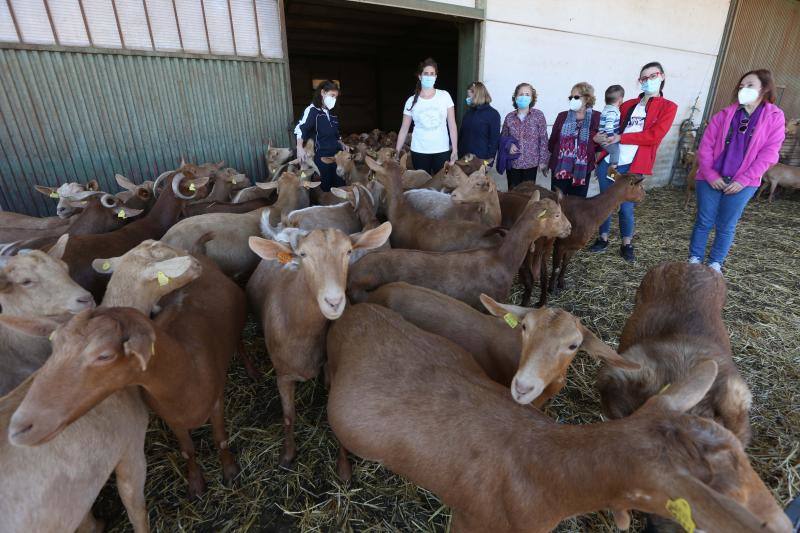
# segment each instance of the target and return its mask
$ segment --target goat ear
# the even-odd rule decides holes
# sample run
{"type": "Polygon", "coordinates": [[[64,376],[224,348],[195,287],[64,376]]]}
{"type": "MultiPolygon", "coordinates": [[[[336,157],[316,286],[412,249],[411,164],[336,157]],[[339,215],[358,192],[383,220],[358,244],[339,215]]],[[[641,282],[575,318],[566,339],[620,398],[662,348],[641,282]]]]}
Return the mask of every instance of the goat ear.
{"type": "Polygon", "coordinates": [[[0,324],[1,324],[24,334],[37,337],[47,337],[61,325],[61,322],[49,318],[41,317],[27,317],[15,316],[4,314],[0,314],[0,324]]]}
{"type": "Polygon", "coordinates": [[[101,274],[112,274],[116,269],[119,265],[121,257],[113,257],[104,259],[100,258],[93,260],[91,264],[94,271],[101,274]]]}
{"type": "Polygon", "coordinates": [[[641,183],[645,180],[645,176],[638,176],[633,180],[632,184],[637,185],[641,183]]]}
{"type": "Polygon", "coordinates": [[[64,255],[69,238],[69,233],[64,233],[66,234],[61,235],[54,245],[48,250],[47,254],[56,259],[62,259],[63,255],[64,255]]]}
{"type": "Polygon", "coordinates": [[[354,241],[350,240],[353,242],[353,249],[365,249],[365,250],[377,248],[385,243],[389,237],[392,229],[392,226],[390,222],[384,222],[379,226],[370,230],[361,233],[359,237],[354,241]]]}
{"type": "Polygon", "coordinates": [[[123,205],[117,205],[112,208],[112,211],[116,214],[118,218],[125,219],[129,217],[137,216],[143,212],[143,210],[139,209],[128,208],[123,205]]]}
{"type": "Polygon", "coordinates": [[[556,204],[561,205],[564,198],[564,195],[561,189],[556,188],[556,204]]]}
{"type": "Polygon", "coordinates": [[[124,354],[129,357],[134,357],[138,360],[142,371],[146,371],[150,358],[154,355],[156,338],[155,332],[151,324],[142,316],[140,320],[130,321],[125,323],[128,339],[123,344],[124,354]]]}
{"type": "Polygon", "coordinates": [[[541,195],[539,190],[535,190],[531,196],[529,202],[530,203],[539,202],[541,199],[541,195]]]}
{"type": "Polygon", "coordinates": [[[638,370],[641,366],[636,363],[628,361],[595,335],[594,333],[578,321],[578,328],[582,335],[583,339],[580,348],[592,357],[614,367],[631,370],[638,370]]]}
{"type": "Polygon", "coordinates": [[[264,260],[271,260],[278,259],[283,262],[283,259],[279,257],[279,254],[289,254],[287,255],[283,255],[284,258],[289,256],[294,257],[294,252],[287,246],[277,241],[265,239],[259,237],[251,236],[248,240],[248,245],[253,252],[264,260]]]}
{"type": "Polygon", "coordinates": [[[56,188],[38,185],[35,185],[35,190],[45,195],[49,196],[54,193],[58,194],[57,193],[57,189],[56,188]]]}
{"type": "Polygon", "coordinates": [[[310,189],[315,188],[321,185],[321,182],[302,181],[302,186],[306,188],[306,189],[310,189]]]}
{"type": "Polygon", "coordinates": [[[497,317],[503,317],[509,313],[515,316],[518,320],[522,320],[524,317],[530,310],[529,308],[507,304],[501,304],[489,296],[481,292],[480,297],[481,302],[488,311],[491,314],[497,317]]]}
{"type": "Polygon", "coordinates": [[[141,271],[142,278],[146,280],[153,279],[157,280],[161,286],[167,285],[172,278],[179,278],[184,275],[192,269],[196,270],[196,275],[192,275],[191,279],[196,279],[203,272],[197,260],[190,256],[180,256],[157,262],[149,265],[141,271]]]}
{"type": "Polygon", "coordinates": [[[347,191],[337,187],[332,187],[330,192],[335,196],[339,198],[346,199],[348,199],[348,195],[347,191]]]}
{"type": "Polygon", "coordinates": [[[668,410],[680,413],[686,412],[700,402],[710,389],[716,378],[718,370],[718,364],[712,360],[706,360],[694,366],[686,377],[680,382],[671,384],[665,391],[649,399],[641,409],[651,405],[657,405],[668,410]]]}
{"type": "Polygon", "coordinates": [[[115,174],[115,179],[117,183],[121,188],[126,190],[133,191],[136,189],[136,185],[125,177],[119,174],[115,174]]]}
{"type": "Polygon", "coordinates": [[[138,187],[136,190],[136,194],[141,198],[146,200],[150,198],[151,197],[151,193],[149,189],[145,187],[138,187]]]}
{"type": "Polygon", "coordinates": [[[85,184],[86,190],[92,191],[96,191],[94,192],[100,191],[100,187],[99,182],[95,179],[93,179],[88,182],[85,184]]]}
{"type": "Polygon", "coordinates": [[[371,157],[366,155],[365,160],[369,168],[374,171],[379,173],[383,171],[383,167],[379,164],[371,157]]]}
{"type": "Polygon", "coordinates": [[[277,189],[278,187],[278,182],[276,181],[272,181],[270,182],[256,182],[256,186],[262,189],[267,190],[277,189]]]}

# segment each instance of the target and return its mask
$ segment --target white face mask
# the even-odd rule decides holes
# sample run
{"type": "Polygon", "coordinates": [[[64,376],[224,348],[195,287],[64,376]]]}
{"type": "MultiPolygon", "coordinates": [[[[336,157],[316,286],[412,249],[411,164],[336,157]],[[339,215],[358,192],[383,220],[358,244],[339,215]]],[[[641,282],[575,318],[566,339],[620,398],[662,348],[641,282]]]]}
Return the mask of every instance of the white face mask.
{"type": "Polygon", "coordinates": [[[738,100],[741,105],[746,105],[754,102],[758,99],[759,95],[758,91],[752,88],[746,87],[742,87],[738,92],[738,100]]]}
{"type": "Polygon", "coordinates": [[[336,97],[329,95],[327,95],[323,97],[323,102],[326,108],[330,110],[331,109],[336,105],[336,97]]]}
{"type": "Polygon", "coordinates": [[[571,99],[568,106],[571,111],[578,111],[583,105],[583,100],[581,99],[571,99]]]}

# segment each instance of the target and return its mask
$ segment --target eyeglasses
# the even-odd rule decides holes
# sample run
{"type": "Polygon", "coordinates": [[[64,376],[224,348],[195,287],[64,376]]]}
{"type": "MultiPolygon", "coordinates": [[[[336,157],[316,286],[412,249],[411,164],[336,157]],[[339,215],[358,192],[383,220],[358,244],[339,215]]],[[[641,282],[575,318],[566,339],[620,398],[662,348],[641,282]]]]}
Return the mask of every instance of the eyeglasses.
{"type": "Polygon", "coordinates": [[[658,72],[654,72],[648,76],[642,76],[637,80],[641,83],[643,83],[648,80],[653,80],[662,77],[662,73],[658,72]]]}
{"type": "Polygon", "coordinates": [[[583,97],[579,95],[570,95],[572,96],[568,96],[568,100],[577,100],[583,97]]]}
{"type": "Polygon", "coordinates": [[[743,134],[747,131],[750,119],[750,117],[746,117],[741,119],[738,131],[743,134]]]}

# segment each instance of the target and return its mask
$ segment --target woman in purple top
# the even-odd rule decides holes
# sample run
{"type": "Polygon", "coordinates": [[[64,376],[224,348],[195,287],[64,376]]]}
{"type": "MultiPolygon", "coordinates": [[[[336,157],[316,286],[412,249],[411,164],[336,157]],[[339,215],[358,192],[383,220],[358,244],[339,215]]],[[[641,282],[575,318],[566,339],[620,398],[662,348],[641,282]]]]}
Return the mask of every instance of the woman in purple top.
{"type": "Polygon", "coordinates": [[[512,97],[512,105],[516,110],[506,115],[501,131],[501,137],[512,137],[514,142],[509,143],[509,154],[520,154],[516,159],[510,161],[506,173],[509,191],[524,181],[536,181],[537,167],[546,175],[549,154],[547,146],[548,140],[546,122],[544,115],[540,110],[533,107],[536,102],[536,90],[528,83],[520,83],[516,88],[512,97]]]}
{"type": "Polygon", "coordinates": [[[733,242],[737,223],[747,204],[759,187],[763,173],[778,161],[779,151],[785,136],[785,114],[775,104],[775,87],[770,71],[762,69],[749,72],[741,77],[734,98],[739,101],[725,108],[713,116],[705,130],[697,153],[698,167],[696,178],[697,214],[689,249],[689,263],[701,263],[705,256],[706,246],[711,229],[715,228],[715,236],[708,258],[708,265],[719,272],[733,242]]]}
{"type": "Polygon", "coordinates": [[[551,189],[559,188],[566,195],[586,197],[588,190],[591,173],[595,167],[595,159],[598,148],[595,144],[594,138],[599,129],[600,114],[592,109],[596,99],[593,86],[584,81],[573,86],[568,97],[568,111],[560,112],[553,125],[549,145],[550,154],[549,166],[552,173],[551,189]]]}

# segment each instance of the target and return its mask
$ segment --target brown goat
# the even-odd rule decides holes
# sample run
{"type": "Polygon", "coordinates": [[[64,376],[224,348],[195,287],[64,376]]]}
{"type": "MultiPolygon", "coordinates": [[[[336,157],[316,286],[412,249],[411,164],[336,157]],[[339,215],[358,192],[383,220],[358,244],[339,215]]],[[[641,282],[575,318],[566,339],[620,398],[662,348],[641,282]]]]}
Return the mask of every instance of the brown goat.
{"type": "Polygon", "coordinates": [[[353,265],[348,283],[348,294],[352,301],[358,302],[366,299],[366,293],[390,282],[401,281],[433,289],[460,300],[481,310],[480,293],[486,293],[500,301],[506,300],[515,276],[533,241],[544,235],[551,236],[568,235],[571,223],[561,214],[560,206],[551,200],[539,200],[538,194],[534,194],[529,201],[525,213],[509,231],[498,247],[442,253],[395,249],[370,253],[353,265]]]}
{"type": "Polygon", "coordinates": [[[769,186],[770,190],[768,199],[769,203],[772,203],[776,190],[779,186],[785,189],[791,188],[796,189],[800,189],[800,167],[787,165],[778,163],[774,165],[767,170],[763,177],[763,182],[758,191],[756,198],[760,198],[764,190],[769,186]]]}
{"type": "Polygon", "coordinates": [[[749,411],[751,403],[751,393],[738,371],[732,358],[729,337],[722,318],[722,311],[726,296],[726,287],[723,277],[706,266],[683,263],[664,263],[653,268],[645,275],[637,291],[635,307],[624,328],[618,349],[623,358],[642,365],[639,371],[602,368],[597,379],[604,411],[609,417],[616,418],[627,416],[666,386],[694,373],[697,366],[707,360],[715,360],[720,370],[707,396],[691,411],[695,414],[716,420],[734,433],[746,447],[750,439],[749,411]]]}
{"type": "Polygon", "coordinates": [[[306,381],[317,376],[324,361],[324,343],[329,320],[337,320],[346,306],[345,289],[350,254],[355,250],[372,248],[382,245],[388,238],[392,227],[387,222],[377,228],[363,232],[356,241],[336,229],[314,230],[306,234],[302,230],[292,229],[285,230],[288,242],[250,237],[250,248],[263,259],[248,283],[247,292],[252,307],[260,317],[269,356],[275,369],[282,406],[285,437],[280,464],[286,467],[294,459],[296,452],[293,430],[295,415],[294,395],[296,382],[306,381]]]}
{"type": "Polygon", "coordinates": [[[613,367],[629,369],[639,369],[640,365],[625,360],[598,338],[573,315],[561,309],[551,308],[532,309],[518,306],[498,303],[486,295],[481,295],[481,300],[488,311],[497,317],[501,317],[513,328],[520,327],[522,336],[522,348],[517,354],[519,365],[510,384],[512,397],[520,404],[532,403],[537,407],[541,407],[562,389],[566,383],[567,370],[580,348],[592,357],[613,367]]]}
{"type": "Polygon", "coordinates": [[[328,420],[341,445],[337,470],[345,481],[352,477],[346,450],[382,465],[437,495],[453,511],[453,532],[520,531],[545,533],[567,517],[611,508],[618,526],[627,529],[632,508],[669,517],[668,503],[675,498],[685,499],[698,526],[708,531],[788,531],[788,520],[750,464],[740,443],[729,431],[710,420],[683,414],[704,396],[716,376],[716,363],[707,361],[697,373],[654,398],[627,419],[584,425],[556,424],[541,413],[511,401],[506,388],[489,380],[469,354],[447,339],[420,330],[390,310],[370,304],[352,306],[331,326],[327,339],[329,375],[328,420]]]}
{"type": "Polygon", "coordinates": [[[148,180],[137,185],[124,176],[115,173],[115,181],[123,190],[114,195],[121,200],[126,207],[140,209],[146,212],[150,210],[155,203],[156,198],[153,189],[154,181],[148,180]]]}
{"type": "Polygon", "coordinates": [[[192,198],[179,190],[185,186],[188,192],[206,182],[208,178],[189,178],[181,172],[174,172],[167,175],[162,175],[165,183],[165,189],[150,212],[144,217],[132,222],[117,230],[106,234],[71,236],[62,236],[53,247],[63,249],[62,259],[68,264],[71,276],[79,284],[91,292],[97,302],[102,300],[107,278],[96,274],[91,265],[92,260],[101,257],[118,256],[122,255],[146,239],[159,239],[178,219],[186,199],[192,198]]]}
{"type": "MultiPolygon", "coordinates": [[[[154,289],[161,286],[166,290],[174,277],[194,276],[194,280],[178,291],[173,292],[160,303],[162,310],[152,322],[141,312],[142,306],[109,317],[119,326],[106,326],[116,333],[127,331],[139,332],[155,343],[153,349],[137,356],[138,361],[130,361],[111,370],[106,376],[111,388],[136,384],[143,388],[144,399],[175,433],[187,463],[187,474],[190,498],[204,493],[206,483],[194,457],[194,449],[189,431],[206,423],[210,418],[223,469],[223,480],[229,485],[239,470],[228,447],[224,419],[224,388],[231,357],[238,347],[246,316],[246,300],[243,291],[222,273],[213,261],[201,254],[194,258],[182,251],[156,241],[146,241],[121,257],[95,260],[92,266],[100,272],[112,272],[104,304],[110,301],[118,305],[130,305],[144,290],[133,291],[131,286],[147,283],[154,289]],[[168,259],[176,272],[165,271],[168,259]],[[208,309],[219,309],[220,313],[209,313],[208,309]],[[154,265],[160,265],[159,270],[154,271],[154,265]]],[[[89,339],[100,326],[91,326],[95,318],[90,318],[76,330],[89,339]]],[[[85,352],[73,350],[73,357],[92,358],[91,343],[85,352]]],[[[96,333],[101,339],[109,331],[96,333]]]]}
{"type": "Polygon", "coordinates": [[[263,190],[277,190],[277,199],[270,210],[270,224],[274,226],[281,222],[285,221],[285,217],[292,211],[304,208],[309,207],[310,203],[308,190],[319,186],[321,182],[315,182],[309,181],[304,173],[299,174],[286,171],[275,181],[255,184],[263,190]]]}
{"type": "Polygon", "coordinates": [[[452,251],[493,246],[499,244],[499,238],[495,235],[487,236],[488,226],[476,222],[453,220],[439,220],[428,217],[409,207],[400,182],[401,177],[399,164],[392,160],[386,161],[382,166],[368,156],[367,164],[376,174],[376,178],[386,189],[388,209],[387,210],[388,218],[393,227],[391,242],[393,248],[401,248],[431,251],[452,251]]]}
{"type": "Polygon", "coordinates": [[[457,204],[478,204],[482,223],[490,227],[501,226],[502,216],[496,184],[493,179],[484,172],[479,170],[471,174],[459,184],[451,194],[452,200],[457,204]]]}

